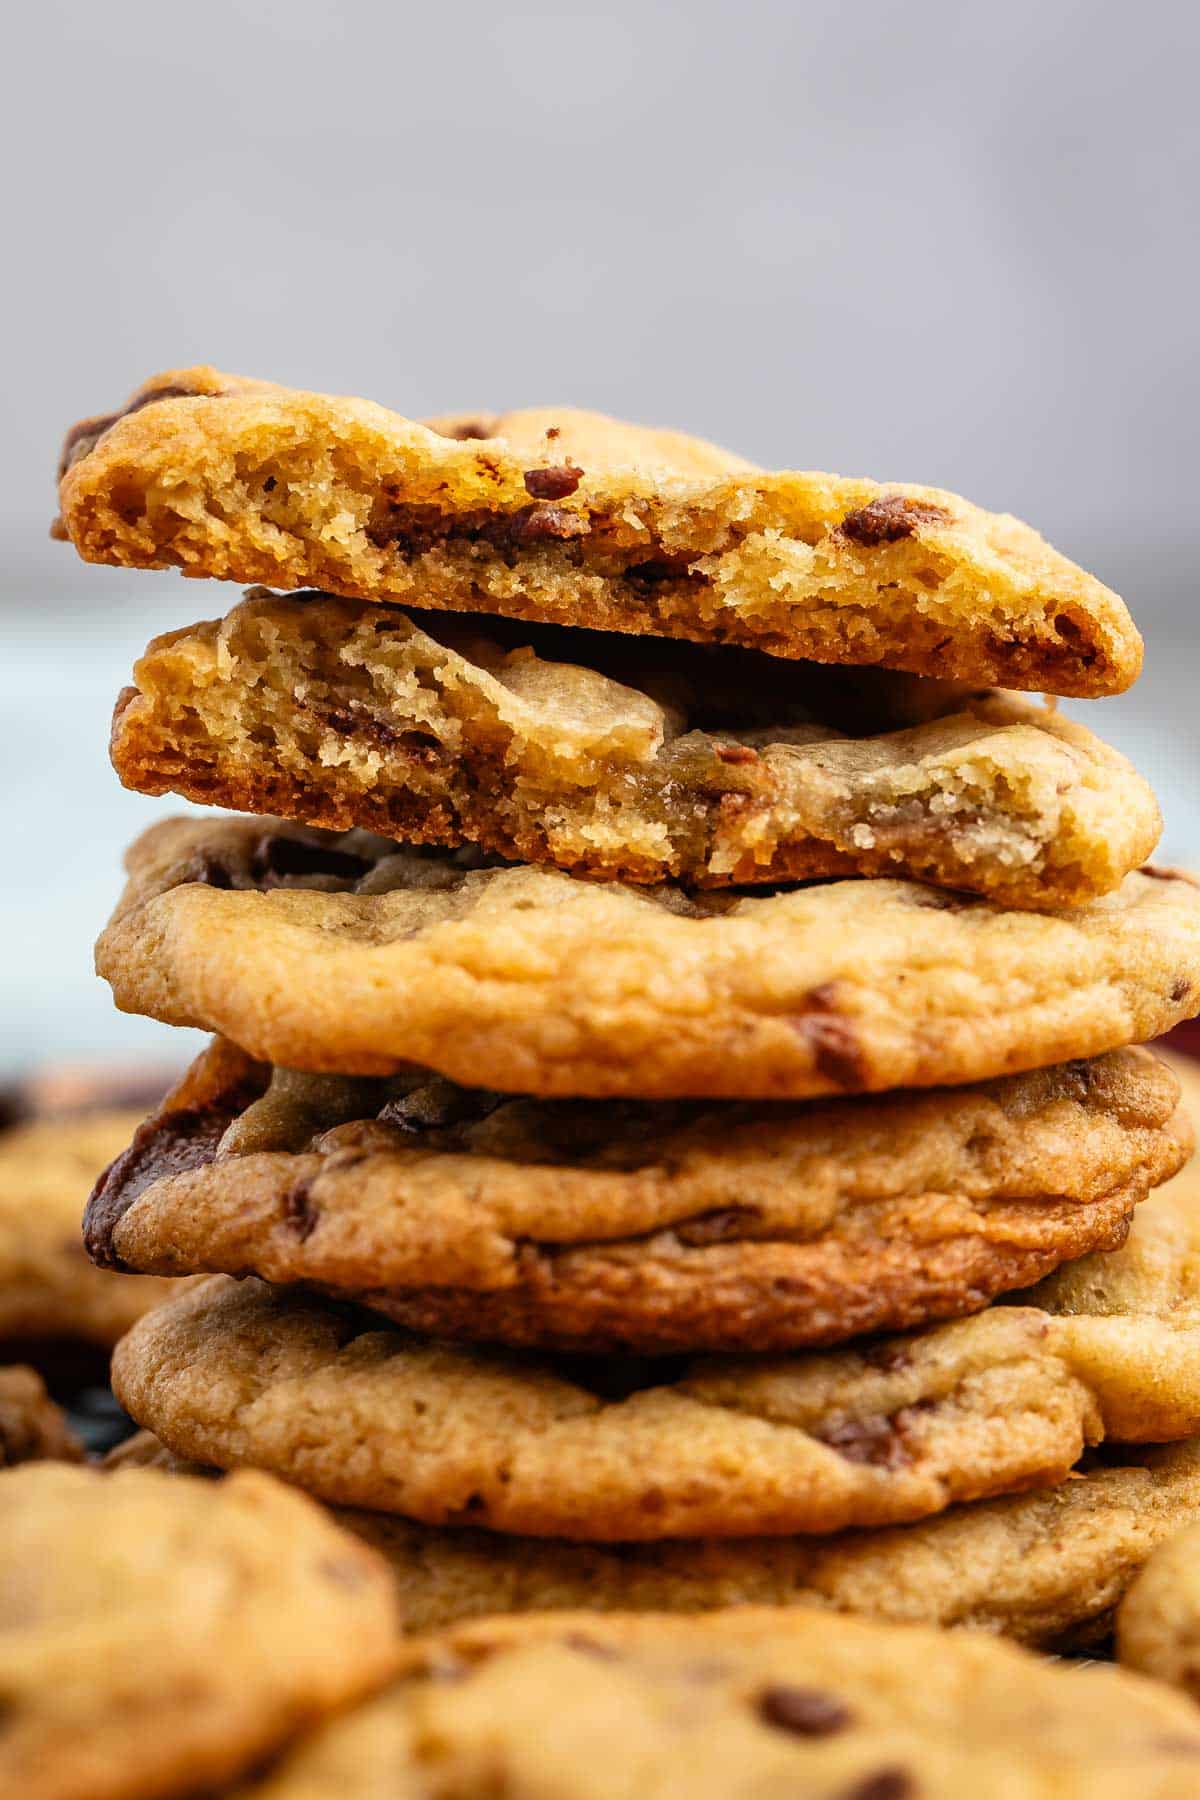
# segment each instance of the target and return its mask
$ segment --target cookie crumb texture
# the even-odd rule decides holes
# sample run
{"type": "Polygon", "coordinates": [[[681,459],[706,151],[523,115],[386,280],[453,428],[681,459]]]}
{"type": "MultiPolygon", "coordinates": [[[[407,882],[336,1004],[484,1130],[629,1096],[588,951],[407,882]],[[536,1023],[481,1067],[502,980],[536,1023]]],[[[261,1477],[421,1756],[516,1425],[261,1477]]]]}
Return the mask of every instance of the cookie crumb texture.
{"type": "Polygon", "coordinates": [[[97,948],[97,965],[122,1009],[222,1033],[262,1060],[311,1071],[387,1075],[416,1062],[467,1086],[567,1097],[798,1098],[908,1086],[953,1085],[1088,1056],[1154,1037],[1200,1007],[1200,886],[1178,873],[1131,873],[1113,895],[1053,915],[1016,911],[940,889],[880,878],[750,892],[584,882],[551,868],[480,867],[478,853],[421,850],[355,831],[340,836],[271,820],[212,818],[170,820],[147,831],[128,854],[129,884],[97,948]]]}
{"type": "Polygon", "coordinates": [[[98,1185],[84,1219],[87,1248],[105,1266],[169,1275],[253,1272],[276,1284],[303,1282],[366,1303],[399,1322],[433,1334],[570,1350],[786,1350],[975,1311],[997,1292],[1033,1283],[1063,1260],[1124,1243],[1135,1204],[1179,1167],[1192,1142],[1174,1076],[1147,1051],[1134,1050],[968,1088],[801,1105],[539,1101],[462,1088],[419,1072],[385,1081],[274,1071],[217,1040],[98,1185]]]}
{"type": "Polygon", "coordinates": [[[112,760],[126,786],[340,830],[360,826],[396,838],[455,847],[469,841],[510,859],[646,883],[672,878],[712,886],[845,874],[896,874],[1047,911],[1110,891],[1154,850],[1161,823],[1152,793],[1126,761],[1081,726],[1029,701],[997,694],[946,697],[944,716],[889,732],[887,718],[920,683],[899,675],[899,693],[876,680],[875,718],[841,730],[838,712],[871,710],[824,669],[754,655],[478,618],[460,621],[314,596],[282,596],[253,593],[221,621],[170,633],[150,645],[116,707],[112,760]]]}
{"type": "Polygon", "coordinates": [[[827,1800],[1058,1800],[1070,1794],[1094,1800],[1180,1800],[1193,1795],[1200,1758],[1200,1723],[1184,1699],[1122,1669],[1068,1670],[993,1640],[841,1619],[797,1608],[774,1611],[747,1609],[684,1620],[642,1616],[598,1618],[588,1612],[473,1624],[413,1646],[403,1678],[388,1694],[305,1743],[254,1791],[255,1800],[294,1800],[334,1792],[350,1800],[397,1794],[440,1800],[495,1793],[521,1800],[603,1800],[607,1796],[800,1795],[827,1800]]]}
{"type": "Polygon", "coordinates": [[[370,402],[306,393],[200,368],[166,373],[143,385],[122,413],[80,422],[64,445],[59,529],[87,560],[133,567],[180,567],[186,574],[471,612],[488,611],[545,622],[749,646],[788,658],[892,667],[1000,686],[1082,695],[1122,692],[1139,673],[1143,647],[1122,600],[1011,516],[990,514],[942,490],[799,472],[770,473],[684,434],[648,430],[569,408],[524,411],[472,421],[487,434],[463,436],[458,421],[417,424],[370,402]]]}

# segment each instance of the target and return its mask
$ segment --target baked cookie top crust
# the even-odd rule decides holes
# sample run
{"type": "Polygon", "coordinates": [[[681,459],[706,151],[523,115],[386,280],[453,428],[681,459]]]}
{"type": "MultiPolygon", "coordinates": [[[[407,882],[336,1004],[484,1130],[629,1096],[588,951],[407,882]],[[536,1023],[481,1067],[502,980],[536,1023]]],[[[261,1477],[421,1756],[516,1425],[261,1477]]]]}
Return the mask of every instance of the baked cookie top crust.
{"type": "Polygon", "coordinates": [[[36,1800],[129,1800],[212,1791],[277,1751],[298,1731],[380,1687],[397,1666],[397,1604],[387,1566],[371,1549],[336,1528],[319,1507],[268,1477],[250,1473],[216,1485],[138,1468],[109,1473],[45,1462],[0,1473],[0,1618],[5,1716],[0,1741],[0,1788],[36,1800]]]}
{"type": "Polygon", "coordinates": [[[141,836],[128,855],[129,884],[97,948],[97,965],[122,1009],[222,1033],[262,1060],[314,1071],[383,1075],[417,1062],[465,1085],[555,1096],[785,1098],[962,1083],[1103,1052],[1158,1035],[1200,1006],[1200,886],[1172,871],[1131,873],[1113,895],[1056,914],[1031,914],[914,883],[879,879],[750,892],[587,882],[548,868],[478,867],[478,855],[412,849],[358,832],[337,836],[273,820],[211,818],[168,820],[141,836]]]}
{"type": "Polygon", "coordinates": [[[434,1334],[569,1350],[791,1350],[974,1311],[997,1292],[1031,1283],[1066,1258],[1123,1243],[1134,1204],[1179,1167],[1192,1142],[1174,1078],[1148,1051],[1132,1050],[971,1087],[810,1104],[535,1101],[464,1088],[418,1073],[382,1081],[275,1071],[216,1041],[98,1184],[84,1221],[88,1249],[101,1264],[163,1275],[253,1272],[274,1283],[306,1282],[434,1334]]]}

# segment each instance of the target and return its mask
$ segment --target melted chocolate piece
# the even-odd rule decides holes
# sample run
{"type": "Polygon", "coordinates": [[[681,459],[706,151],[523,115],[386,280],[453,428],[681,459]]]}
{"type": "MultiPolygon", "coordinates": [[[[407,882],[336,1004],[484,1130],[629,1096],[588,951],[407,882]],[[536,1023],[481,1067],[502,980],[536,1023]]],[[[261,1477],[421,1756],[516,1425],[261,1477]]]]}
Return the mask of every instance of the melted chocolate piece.
{"type": "Polygon", "coordinates": [[[523,473],[524,486],[531,497],[537,500],[558,500],[573,494],[578,487],[583,474],[582,469],[572,464],[571,463],[528,470],[523,473]]]}
{"type": "Polygon", "coordinates": [[[159,1180],[205,1166],[214,1160],[219,1143],[232,1121],[263,1092],[262,1075],[240,1082],[202,1107],[182,1108],[151,1117],[139,1127],[129,1147],[100,1176],[87,1202],[83,1224],[83,1243],[92,1261],[101,1266],[121,1270],[125,1267],[113,1249],[112,1241],[117,1225],[142,1192],[159,1180]]]}
{"type": "Polygon", "coordinates": [[[377,1114],[378,1121],[417,1136],[430,1132],[440,1132],[480,1122],[509,1100],[510,1096],[489,1090],[461,1088],[452,1083],[432,1080],[406,1094],[388,1101],[377,1114]]]}
{"type": "Polygon", "coordinates": [[[270,886],[272,877],[280,878],[330,875],[351,881],[362,879],[374,865],[371,859],[287,834],[266,834],[255,847],[252,859],[252,873],[256,882],[265,887],[270,886]]]}
{"type": "Polygon", "coordinates": [[[852,1713],[840,1696],[817,1689],[780,1684],[767,1687],[759,1696],[758,1709],[763,1721],[775,1727],[804,1737],[822,1737],[843,1730],[851,1723],[852,1713]]]}
{"type": "Polygon", "coordinates": [[[907,498],[899,494],[882,496],[844,517],[839,527],[841,534],[860,546],[872,548],[885,543],[891,543],[913,536],[918,524],[944,522],[950,515],[941,507],[907,498]]]}
{"type": "MultiPolygon", "coordinates": [[[[168,384],[141,395],[120,411],[80,421],[70,428],[64,440],[58,472],[59,480],[77,462],[91,453],[102,437],[121,420],[142,410],[147,406],[167,399],[200,397],[194,389],[172,384],[168,384]]],[[[220,394],[203,396],[209,398],[222,398],[220,394]]]]}

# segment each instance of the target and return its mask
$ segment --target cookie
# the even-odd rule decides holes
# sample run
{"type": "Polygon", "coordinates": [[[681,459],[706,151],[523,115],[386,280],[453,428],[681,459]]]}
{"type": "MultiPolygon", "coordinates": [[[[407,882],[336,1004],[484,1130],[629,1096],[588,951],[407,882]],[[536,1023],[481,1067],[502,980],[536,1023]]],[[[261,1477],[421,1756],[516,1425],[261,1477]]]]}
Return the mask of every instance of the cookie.
{"type": "Polygon", "coordinates": [[[1174,1441],[1200,1433],[1200,1329],[1169,1329],[1153,1318],[1054,1313],[1050,1287],[1027,1290],[1027,1305],[1001,1305],[921,1332],[787,1357],[591,1358],[480,1350],[418,1337],[367,1311],[247,1280],[215,1277],[138,1323],[113,1355],[113,1387],[126,1410],[180,1456],[219,1467],[264,1467],[332,1503],[401,1514],[428,1524],[472,1524],[522,1535],[617,1541],[831,1532],[927,1517],[954,1503],[1064,1481],[1089,1443],[1174,1441]],[[1167,1381],[1156,1381],[1148,1359],[1156,1345],[1169,1359],[1167,1381]]]}
{"type": "Polygon", "coordinates": [[[683,434],[649,431],[568,408],[527,411],[427,428],[364,401],[308,394],[195,369],[167,372],[140,388],[121,415],[81,422],[68,437],[60,486],[61,530],[86,560],[135,567],[179,567],[189,574],[447,609],[747,646],[782,657],[897,668],[1000,686],[1082,695],[1121,692],[1139,673],[1143,646],[1122,601],[1015,518],[989,514],[942,490],[798,472],[769,473],[683,434]]]}
{"type": "Polygon", "coordinates": [[[1121,1662],[1159,1680],[1183,1688],[1194,1700],[1200,1697],[1200,1525],[1195,1521],[1158,1546],[1126,1593],[1117,1615],[1117,1651],[1121,1662]]]}
{"type": "Polygon", "coordinates": [[[307,1800],[333,1793],[350,1800],[501,1794],[514,1800],[604,1800],[610,1796],[688,1796],[690,1800],[802,1795],[808,1800],[1060,1800],[1072,1795],[1097,1800],[1192,1800],[1199,1780],[1200,1721],[1186,1699],[1123,1669],[1061,1667],[989,1638],[845,1619],[804,1608],[748,1609],[692,1617],[572,1614],[480,1621],[411,1645],[403,1677],[387,1695],[303,1744],[251,1792],[260,1800],[307,1800]]]}
{"type": "Polygon", "coordinates": [[[175,1283],[155,1278],[111,1274],[93,1267],[83,1248],[79,1221],[91,1185],[139,1126],[143,1113],[120,1109],[89,1112],[76,1117],[33,1119],[0,1134],[0,1341],[19,1352],[21,1343],[76,1339],[107,1349],[146,1311],[175,1292],[175,1283]]]}
{"type": "Polygon", "coordinates": [[[0,1468],[9,1468],[21,1463],[46,1460],[73,1462],[82,1460],[83,1450],[61,1410],[51,1400],[40,1376],[31,1368],[23,1366],[0,1367],[0,1468]]]}
{"type": "MultiPolygon", "coordinates": [[[[406,1629],[414,1633],[436,1630],[469,1617],[555,1609],[694,1611],[744,1604],[822,1606],[886,1620],[992,1631],[1042,1649],[1079,1651],[1106,1641],[1117,1602],[1155,1548],[1200,1516],[1200,1441],[1103,1454],[1055,1488],[961,1505],[918,1523],[821,1537],[718,1539],[596,1545],[517,1537],[477,1529],[424,1526],[391,1514],[333,1507],[337,1521],[383,1552],[395,1570],[406,1629]]],[[[150,1434],[142,1431],[112,1454],[109,1461],[199,1475],[219,1472],[176,1457],[150,1434]]]]}
{"type": "MultiPolygon", "coordinates": [[[[1142,1209],[1124,1247],[1111,1258],[1091,1254],[1059,1268],[1026,1293],[1011,1296],[1017,1303],[1036,1305],[1056,1316],[1055,1330],[1061,1341],[1069,1337],[1071,1363],[1085,1381],[1106,1383],[1105,1409],[1110,1435],[1129,1441],[1168,1441],[1200,1428],[1200,1369],[1196,1363],[1200,1337],[1200,1158],[1195,1157],[1173,1178],[1160,1187],[1142,1209]],[[1122,1372],[1118,1387],[1110,1381],[1115,1368],[1122,1372]]],[[[1185,1099],[1200,1117],[1200,1069],[1177,1056],[1169,1059],[1182,1085],[1185,1099]]]]}
{"type": "Polygon", "coordinates": [[[465,854],[407,848],[359,832],[336,836],[276,821],[209,817],[168,820],[144,833],[128,854],[128,886],[97,947],[97,965],[121,1009],[222,1033],[261,1059],[297,1068],[382,1076],[417,1062],[465,1085],[555,1096],[795,1098],[905,1086],[955,1085],[1099,1053],[1151,1037],[1200,1008],[1200,884],[1174,872],[1132,873],[1114,895],[1056,915],[1012,911],[943,890],[890,880],[842,881],[764,893],[591,883],[548,868],[476,868],[465,854]]]}
{"type": "Polygon", "coordinates": [[[1162,826],[1153,794],[1128,763],[1079,724],[1014,695],[976,694],[950,714],[903,731],[850,733],[838,728],[836,690],[824,698],[828,723],[815,720],[826,670],[730,651],[638,640],[480,619],[460,620],[313,596],[256,593],[221,621],[171,633],[151,644],[117,705],[110,750],[125,786],[337,829],[365,827],[394,838],[453,847],[469,841],[507,858],[648,884],[674,877],[702,887],[845,874],[893,874],[984,894],[1005,904],[1051,910],[1109,891],[1151,854],[1162,826]]]}
{"type": "Polygon", "coordinates": [[[378,1687],[395,1668],[399,1634],[393,1585],[385,1563],[302,1496],[255,1473],[215,1485],[136,1468],[111,1474],[44,1463],[0,1474],[0,1632],[3,1638],[4,1731],[0,1735],[0,1790],[32,1800],[115,1800],[199,1793],[242,1774],[299,1730],[378,1687]]]}
{"type": "Polygon", "coordinates": [[[571,1350],[791,1350],[978,1310],[995,1292],[1027,1285],[1064,1259],[1123,1243],[1134,1203],[1177,1169],[1192,1143],[1173,1075],[1141,1049],[959,1089],[802,1105],[537,1101],[466,1089],[418,1074],[384,1082],[273,1071],[218,1040],[97,1185],[85,1218],[85,1243],[98,1263],[160,1274],[253,1272],[274,1283],[306,1282],[434,1334],[571,1350]]]}

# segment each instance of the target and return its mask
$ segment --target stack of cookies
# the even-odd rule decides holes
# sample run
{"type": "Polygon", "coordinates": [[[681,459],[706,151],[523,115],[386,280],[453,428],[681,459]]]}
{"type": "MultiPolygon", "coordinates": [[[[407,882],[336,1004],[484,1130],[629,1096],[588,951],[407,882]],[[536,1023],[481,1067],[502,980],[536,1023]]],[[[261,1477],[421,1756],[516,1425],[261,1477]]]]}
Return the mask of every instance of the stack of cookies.
{"type": "Polygon", "coordinates": [[[381,409],[192,369],[149,381],[120,414],[82,422],[66,440],[59,531],[89,560],[305,591],[251,591],[226,617],[157,638],[116,706],[111,754],[125,784],[251,814],[181,818],[150,830],[129,852],[129,884],[97,952],[120,1008],[214,1032],[214,1042],[96,1187],[85,1226],[92,1257],[126,1273],[215,1275],[138,1322],[116,1351],[113,1382],[155,1461],[270,1470],[333,1506],[393,1555],[414,1625],[533,1605],[692,1609],[754,1598],[1003,1628],[1038,1644],[1094,1635],[1155,1542],[1200,1509],[1200,1236],[1191,1175],[1172,1183],[1193,1143],[1175,1073],[1140,1045],[1200,1010],[1200,891],[1188,878],[1142,866],[1160,831],[1154,796],[1121,755],[1021,691],[1115,694],[1137,677],[1142,646],[1121,601],[1018,523],[936,490],[759,470],[710,445],[562,409],[416,424],[381,409]]]}

